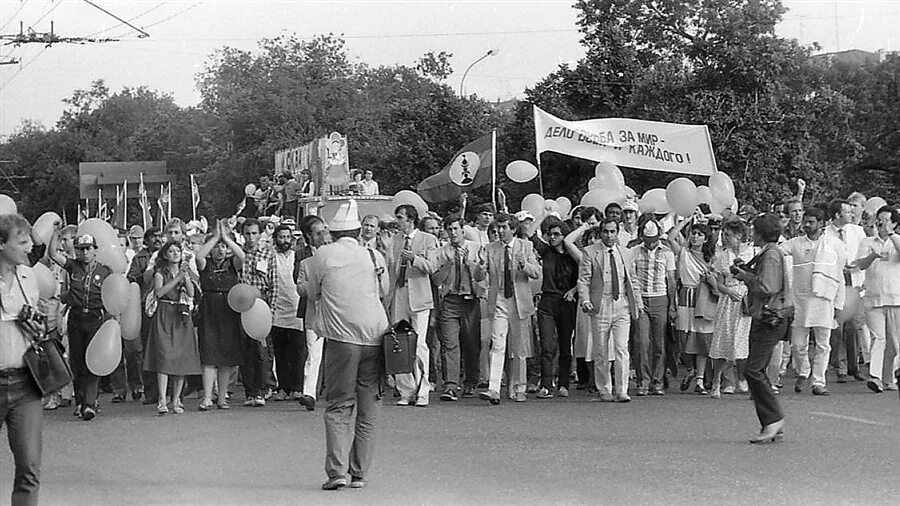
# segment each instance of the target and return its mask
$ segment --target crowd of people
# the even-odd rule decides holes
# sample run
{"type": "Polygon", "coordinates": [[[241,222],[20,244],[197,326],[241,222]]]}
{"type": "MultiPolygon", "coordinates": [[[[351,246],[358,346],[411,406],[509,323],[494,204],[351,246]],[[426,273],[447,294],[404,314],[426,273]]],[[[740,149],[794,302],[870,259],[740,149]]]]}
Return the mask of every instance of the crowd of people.
{"type": "MultiPolygon", "coordinates": [[[[751,442],[774,442],[783,438],[783,416],[776,400],[793,368],[793,392],[829,396],[828,381],[860,380],[873,392],[896,391],[900,364],[900,210],[890,206],[864,213],[865,197],[856,194],[809,207],[799,197],[776,203],[762,214],[745,205],[738,214],[716,215],[702,204],[692,216],[642,214],[633,200],[600,209],[578,206],[566,216],[511,213],[488,202],[471,209],[464,194],[457,212],[443,217],[406,205],[397,206],[392,223],[374,215],[358,217],[355,201],[346,201],[331,222],[295,211],[266,222],[248,215],[217,220],[209,231],[174,218],[161,228],[121,230],[121,241],[128,251],[127,280],[138,284],[145,304],[139,340],[124,340],[121,366],[108,378],[97,377],[86,364],[85,352],[93,336],[107,318],[100,288],[111,270],[97,261],[97,239],[71,226],[59,227],[45,248],[33,247],[30,224],[18,215],[0,216],[0,288],[3,300],[0,342],[1,421],[8,425],[16,462],[13,504],[26,504],[38,489],[41,411],[70,405],[84,422],[98,417],[104,381],[114,404],[132,400],[155,406],[157,416],[229,408],[240,387],[244,407],[260,408],[274,401],[295,401],[313,412],[325,392],[328,490],[346,486],[347,452],[351,487],[363,487],[372,456],[371,438],[383,379],[398,406],[426,407],[435,399],[448,402],[477,397],[493,404],[572,396],[572,386],[605,402],[628,403],[634,397],[663,396],[674,389],[719,400],[723,395],[752,393],[762,430],[751,442]],[[42,398],[24,373],[21,357],[28,344],[15,321],[23,305],[34,305],[46,317],[44,333],[65,342],[74,375],[73,387],[42,398]],[[381,336],[389,324],[407,320],[418,336],[414,371],[388,378],[379,373],[381,336]],[[264,340],[250,338],[226,298],[239,282],[255,287],[272,312],[272,330],[264,340]],[[39,262],[51,269],[59,284],[53,296],[38,298],[30,266],[39,262]],[[184,405],[194,391],[199,400],[195,406],[184,405]],[[355,417],[355,436],[349,441],[351,417],[355,417]],[[374,274],[371,288],[362,281],[374,274]]],[[[269,197],[253,196],[258,212],[274,211],[269,197]]]]}

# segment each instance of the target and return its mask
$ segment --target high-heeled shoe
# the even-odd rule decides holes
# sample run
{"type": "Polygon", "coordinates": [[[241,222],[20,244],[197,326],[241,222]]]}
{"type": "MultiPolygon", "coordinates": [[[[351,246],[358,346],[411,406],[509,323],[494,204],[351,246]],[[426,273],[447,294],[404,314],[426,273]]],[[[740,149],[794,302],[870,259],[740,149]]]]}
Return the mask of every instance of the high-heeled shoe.
{"type": "Polygon", "coordinates": [[[784,420],[782,419],[763,428],[759,435],[749,440],[750,444],[769,444],[784,441],[784,435],[783,429],[784,425],[784,420]]]}

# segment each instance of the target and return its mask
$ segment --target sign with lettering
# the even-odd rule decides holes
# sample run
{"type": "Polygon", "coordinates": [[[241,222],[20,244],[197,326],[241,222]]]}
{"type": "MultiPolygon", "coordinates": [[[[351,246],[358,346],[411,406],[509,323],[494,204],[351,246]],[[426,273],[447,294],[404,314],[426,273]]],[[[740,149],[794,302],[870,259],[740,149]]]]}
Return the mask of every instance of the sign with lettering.
{"type": "Polygon", "coordinates": [[[535,106],[534,115],[537,155],[547,150],[594,161],[606,161],[619,166],[645,169],[676,173],[709,176],[716,172],[716,163],[707,126],[677,124],[622,118],[607,118],[576,121],[566,121],[549,114],[535,106]]]}

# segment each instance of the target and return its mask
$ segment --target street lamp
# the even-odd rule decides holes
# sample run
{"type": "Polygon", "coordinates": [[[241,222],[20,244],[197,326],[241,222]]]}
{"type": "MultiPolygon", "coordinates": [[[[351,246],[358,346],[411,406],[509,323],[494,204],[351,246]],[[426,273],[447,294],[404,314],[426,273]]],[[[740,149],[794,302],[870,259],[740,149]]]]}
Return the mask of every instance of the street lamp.
{"type": "Polygon", "coordinates": [[[464,97],[464,86],[465,80],[470,70],[477,64],[485,59],[498,53],[498,49],[490,49],[483,55],[470,64],[465,71],[461,79],[460,86],[460,97],[464,97]]]}

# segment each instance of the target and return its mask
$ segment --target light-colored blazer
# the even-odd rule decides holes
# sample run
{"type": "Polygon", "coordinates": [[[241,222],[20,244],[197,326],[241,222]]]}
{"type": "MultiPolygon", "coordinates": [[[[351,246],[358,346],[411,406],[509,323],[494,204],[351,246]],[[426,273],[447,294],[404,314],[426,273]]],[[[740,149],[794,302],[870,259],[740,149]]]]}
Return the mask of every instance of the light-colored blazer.
{"type": "MultiPolygon", "coordinates": [[[[522,319],[528,318],[535,312],[534,299],[530,281],[538,278],[541,274],[541,267],[537,260],[532,244],[528,241],[518,238],[513,238],[511,253],[514,290],[518,315],[522,319]],[[519,259],[524,259],[524,268],[519,268],[519,259]]],[[[485,264],[477,268],[475,274],[476,280],[482,280],[487,276],[489,280],[488,297],[488,309],[492,315],[500,292],[504,273],[505,245],[502,241],[488,243],[484,250],[485,264]]]]}
{"type": "MultiPolygon", "coordinates": [[[[609,258],[608,252],[610,248],[599,242],[584,248],[582,259],[579,266],[579,272],[577,285],[579,301],[589,300],[593,306],[591,315],[595,316],[599,313],[605,280],[603,278],[603,273],[609,258]]],[[[633,319],[637,318],[643,308],[643,303],[640,293],[638,282],[630,262],[619,245],[612,246],[622,259],[625,269],[625,294],[628,300],[629,309],[633,319]]]]}
{"type": "MultiPolygon", "coordinates": [[[[456,260],[456,247],[449,243],[437,249],[437,262],[438,268],[433,278],[435,283],[439,288],[441,297],[446,296],[455,280],[450,278],[453,264],[456,260]]],[[[484,285],[475,279],[475,272],[479,263],[478,255],[480,248],[479,244],[469,240],[465,240],[464,246],[467,251],[467,256],[466,260],[468,264],[469,279],[473,292],[473,296],[480,298],[484,296],[484,285]]]]}
{"type": "MultiPolygon", "coordinates": [[[[411,311],[420,311],[434,308],[430,276],[437,271],[437,258],[438,242],[435,236],[417,229],[410,242],[410,249],[417,257],[407,266],[406,273],[409,295],[409,303],[411,311]]],[[[389,250],[388,271],[390,275],[389,303],[393,306],[401,264],[401,255],[405,242],[405,236],[401,234],[394,237],[393,242],[389,250]]]]}

